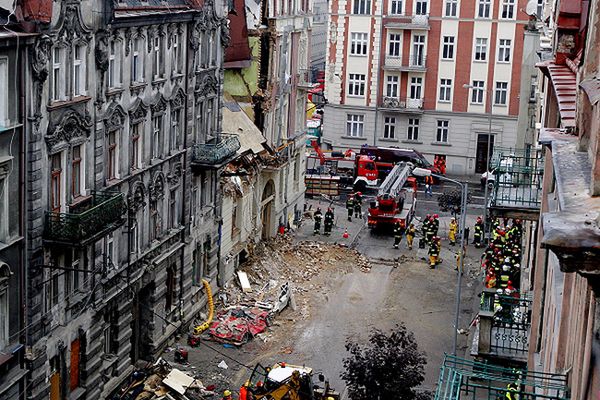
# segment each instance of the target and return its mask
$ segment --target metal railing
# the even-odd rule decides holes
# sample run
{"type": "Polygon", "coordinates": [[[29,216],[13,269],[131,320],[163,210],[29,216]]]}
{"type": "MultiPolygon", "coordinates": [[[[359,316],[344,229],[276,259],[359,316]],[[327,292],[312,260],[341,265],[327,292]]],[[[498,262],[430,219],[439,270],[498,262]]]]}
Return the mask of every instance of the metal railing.
{"type": "Polygon", "coordinates": [[[395,109],[412,109],[419,110],[423,108],[423,99],[413,99],[409,98],[397,97],[384,96],[381,102],[380,107],[384,108],[395,109]]]}
{"type": "Polygon", "coordinates": [[[490,166],[493,171],[493,186],[491,200],[491,206],[511,208],[531,208],[536,209],[540,207],[544,161],[541,149],[516,149],[499,147],[494,149],[490,162],[490,166]]]}
{"type": "Polygon", "coordinates": [[[387,14],[385,23],[387,27],[394,28],[396,27],[400,29],[411,28],[412,26],[420,28],[427,28],[429,25],[429,14],[387,14]]]}
{"type": "Polygon", "coordinates": [[[68,244],[79,245],[86,243],[115,229],[123,223],[123,215],[125,211],[125,204],[124,193],[112,191],[99,192],[93,191],[90,200],[81,204],[75,209],[68,213],[46,212],[44,236],[46,240],[54,241],[68,244]]]}
{"type": "Polygon", "coordinates": [[[231,158],[234,156],[241,146],[237,135],[225,134],[221,134],[217,143],[213,143],[195,144],[192,148],[192,163],[199,165],[206,165],[210,166],[214,165],[218,165],[231,158]]]}
{"type": "Polygon", "coordinates": [[[300,69],[299,71],[298,69],[297,79],[296,83],[298,87],[305,88],[311,88],[315,85],[312,81],[312,74],[310,70],[306,69],[300,69]]]}
{"type": "Polygon", "coordinates": [[[392,68],[412,70],[422,70],[426,69],[426,64],[427,58],[425,55],[411,54],[407,57],[402,56],[394,56],[386,55],[385,62],[385,67],[392,68]]]}
{"type": "Polygon", "coordinates": [[[505,368],[497,365],[469,360],[446,354],[441,368],[434,400],[487,399],[503,399],[510,398],[524,400],[569,400],[569,389],[566,375],[536,372],[525,369],[505,368]]]}

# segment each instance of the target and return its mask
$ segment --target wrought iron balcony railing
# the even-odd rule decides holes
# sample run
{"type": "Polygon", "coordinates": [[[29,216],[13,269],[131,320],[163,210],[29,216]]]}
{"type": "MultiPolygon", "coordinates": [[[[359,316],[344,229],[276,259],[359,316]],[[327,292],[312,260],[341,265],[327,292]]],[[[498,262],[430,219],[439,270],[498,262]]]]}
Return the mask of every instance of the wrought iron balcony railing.
{"type": "Polygon", "coordinates": [[[411,54],[406,57],[401,55],[397,56],[386,55],[384,66],[388,69],[392,70],[407,71],[426,71],[426,63],[427,59],[425,55],[419,54],[411,54]]]}
{"type": "Polygon", "coordinates": [[[195,144],[192,149],[192,165],[211,168],[217,168],[232,160],[241,146],[237,135],[225,134],[221,134],[216,143],[195,144]]]}
{"type": "Polygon", "coordinates": [[[44,236],[46,240],[73,246],[82,246],[90,243],[118,228],[124,222],[125,202],[123,193],[111,191],[99,192],[93,191],[90,199],[73,208],[67,213],[47,212],[46,216],[44,236]]]}
{"type": "Polygon", "coordinates": [[[429,30],[429,14],[415,14],[411,15],[405,14],[388,14],[385,19],[385,27],[392,29],[404,29],[429,30]]]}
{"type": "Polygon", "coordinates": [[[399,97],[385,96],[382,98],[381,105],[382,108],[395,109],[420,110],[422,110],[423,106],[423,99],[415,99],[399,97]]]}

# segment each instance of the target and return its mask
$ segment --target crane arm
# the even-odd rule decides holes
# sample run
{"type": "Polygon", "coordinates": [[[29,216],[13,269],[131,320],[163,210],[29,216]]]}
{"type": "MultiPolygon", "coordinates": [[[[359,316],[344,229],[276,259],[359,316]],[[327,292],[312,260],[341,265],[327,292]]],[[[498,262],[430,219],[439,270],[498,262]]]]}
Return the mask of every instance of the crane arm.
{"type": "Polygon", "coordinates": [[[381,185],[378,192],[378,196],[382,196],[386,194],[393,196],[397,196],[402,188],[406,182],[411,173],[413,166],[411,163],[405,162],[401,162],[396,164],[381,185]]]}
{"type": "Polygon", "coordinates": [[[320,160],[320,165],[324,165],[326,159],[325,158],[324,154],[320,148],[317,142],[317,140],[312,140],[311,143],[311,145],[315,151],[320,160]]]}

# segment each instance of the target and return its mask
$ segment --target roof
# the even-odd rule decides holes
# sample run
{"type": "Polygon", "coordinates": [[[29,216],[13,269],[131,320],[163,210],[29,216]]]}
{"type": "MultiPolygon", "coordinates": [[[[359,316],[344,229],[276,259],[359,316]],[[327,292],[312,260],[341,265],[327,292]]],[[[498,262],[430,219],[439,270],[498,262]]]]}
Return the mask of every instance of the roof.
{"type": "Polygon", "coordinates": [[[249,151],[257,154],[264,150],[263,143],[266,143],[266,139],[258,128],[229,93],[224,92],[222,127],[222,132],[237,135],[241,144],[238,154],[243,154],[249,151]]]}
{"type": "Polygon", "coordinates": [[[229,45],[225,50],[225,67],[236,68],[242,68],[247,67],[251,64],[249,62],[251,59],[251,52],[249,44],[245,5],[245,0],[233,0],[233,11],[228,13],[231,40],[229,45]]]}
{"type": "Polygon", "coordinates": [[[561,126],[565,128],[575,128],[576,124],[576,110],[577,88],[577,82],[576,77],[572,70],[565,65],[557,65],[554,61],[551,60],[539,63],[536,66],[542,70],[547,75],[549,75],[557,99],[561,120],[561,126]]]}

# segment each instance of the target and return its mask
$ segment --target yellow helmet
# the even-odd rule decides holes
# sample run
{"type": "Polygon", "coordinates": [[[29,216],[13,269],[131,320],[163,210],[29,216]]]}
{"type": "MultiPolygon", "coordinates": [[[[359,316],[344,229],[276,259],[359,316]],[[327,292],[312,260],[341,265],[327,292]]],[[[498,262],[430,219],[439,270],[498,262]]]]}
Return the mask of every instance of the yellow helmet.
{"type": "Polygon", "coordinates": [[[232,394],[233,393],[229,390],[225,390],[223,394],[225,396],[231,396],[232,394]]]}
{"type": "Polygon", "coordinates": [[[330,396],[329,398],[328,396],[326,400],[336,400],[334,398],[330,396]]]}
{"type": "Polygon", "coordinates": [[[251,384],[249,380],[247,380],[244,384],[243,386],[247,387],[251,386],[251,384]]]}

